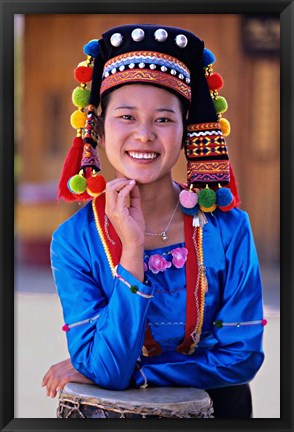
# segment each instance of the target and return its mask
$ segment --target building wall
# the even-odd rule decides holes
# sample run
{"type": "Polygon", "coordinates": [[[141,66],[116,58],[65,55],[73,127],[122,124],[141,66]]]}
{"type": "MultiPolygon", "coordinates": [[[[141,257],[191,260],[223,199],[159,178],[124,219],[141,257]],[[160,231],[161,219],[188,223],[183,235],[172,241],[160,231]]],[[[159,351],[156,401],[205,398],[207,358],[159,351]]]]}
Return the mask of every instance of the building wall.
{"type": "MultiPolygon", "coordinates": [[[[23,74],[22,97],[20,101],[20,132],[17,147],[21,162],[16,207],[17,234],[26,260],[39,261],[43,252],[46,261],[51,233],[59,223],[79,208],[77,204],[56,204],[55,193],[63,162],[75,133],[69,123],[69,118],[74,109],[71,99],[72,91],[77,84],[73,77],[73,71],[79,62],[85,59],[82,48],[89,40],[100,37],[101,33],[111,27],[125,23],[154,23],[179,26],[195,32],[216,55],[214,70],[223,76],[225,84],[220,94],[228,100],[229,108],[225,116],[231,123],[232,131],[227,140],[230,156],[238,181],[241,198],[241,207],[249,213],[260,259],[276,263],[279,258],[279,61],[278,55],[255,55],[244,48],[244,16],[231,14],[157,15],[39,15],[25,15],[23,39],[23,74]],[[37,193],[31,193],[32,189],[37,188],[37,193]]],[[[183,154],[174,170],[175,179],[185,182],[186,164],[183,154]]],[[[102,169],[107,178],[112,178],[112,172],[101,150],[102,169]]]]}

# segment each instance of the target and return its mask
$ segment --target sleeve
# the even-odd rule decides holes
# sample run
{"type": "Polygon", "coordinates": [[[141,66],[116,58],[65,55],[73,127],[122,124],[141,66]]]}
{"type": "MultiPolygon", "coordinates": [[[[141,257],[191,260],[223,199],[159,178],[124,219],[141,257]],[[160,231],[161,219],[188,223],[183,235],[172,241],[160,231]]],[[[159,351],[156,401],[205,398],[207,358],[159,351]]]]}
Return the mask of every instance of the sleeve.
{"type": "Polygon", "coordinates": [[[153,288],[137,280],[121,266],[117,266],[117,271],[121,278],[112,277],[106,258],[97,259],[93,260],[89,251],[90,247],[81,234],[77,239],[76,229],[71,227],[58,229],[53,235],[51,245],[51,259],[53,275],[63,311],[69,353],[73,366],[81,373],[89,378],[102,387],[112,389],[121,390],[129,386],[137,358],[141,352],[145,334],[146,316],[152,296],[153,288]],[[131,291],[128,285],[132,285],[138,288],[137,294],[131,291]]]}
{"type": "Polygon", "coordinates": [[[247,213],[239,213],[238,222],[234,227],[230,242],[225,246],[226,274],[220,306],[217,311],[215,318],[211,324],[210,341],[199,346],[192,355],[186,355],[174,352],[167,352],[157,357],[142,357],[139,367],[134,373],[134,378],[138,387],[143,384],[167,386],[171,385],[186,386],[192,386],[202,389],[208,389],[245,383],[253,378],[263,362],[264,356],[262,349],[262,338],[265,321],[263,315],[261,281],[257,255],[247,213]]]}

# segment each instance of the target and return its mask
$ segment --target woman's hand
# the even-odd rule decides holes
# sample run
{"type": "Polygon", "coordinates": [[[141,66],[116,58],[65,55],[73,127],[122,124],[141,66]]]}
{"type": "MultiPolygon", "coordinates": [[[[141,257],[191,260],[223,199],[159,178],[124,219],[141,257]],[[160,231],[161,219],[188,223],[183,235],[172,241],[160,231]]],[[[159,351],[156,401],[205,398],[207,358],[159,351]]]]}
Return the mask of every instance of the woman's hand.
{"type": "Polygon", "coordinates": [[[106,185],[106,213],[121,240],[122,248],[121,265],[134,275],[137,279],[142,280],[144,279],[143,261],[145,228],[145,222],[141,207],[139,189],[134,180],[129,180],[125,178],[117,178],[106,185]]]}
{"type": "Polygon", "coordinates": [[[70,358],[65,360],[51,366],[45,375],[42,381],[42,387],[47,387],[47,396],[53,398],[56,396],[57,392],[61,392],[66,384],[69,382],[73,382],[87,384],[95,384],[95,383],[78,372],[72,365],[70,358]]]}

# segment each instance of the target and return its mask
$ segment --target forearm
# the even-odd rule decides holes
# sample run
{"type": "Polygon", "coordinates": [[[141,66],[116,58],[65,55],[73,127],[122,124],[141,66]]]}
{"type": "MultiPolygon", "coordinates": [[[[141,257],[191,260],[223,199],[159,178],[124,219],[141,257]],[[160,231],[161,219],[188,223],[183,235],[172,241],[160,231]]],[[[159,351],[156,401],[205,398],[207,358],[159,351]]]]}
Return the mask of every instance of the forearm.
{"type": "Polygon", "coordinates": [[[204,349],[191,356],[187,356],[177,353],[166,353],[156,358],[142,358],[140,366],[134,373],[134,379],[138,388],[143,385],[156,386],[191,386],[202,389],[214,388],[240,384],[250,381],[255,375],[263,362],[264,356],[261,351],[239,353],[235,350],[218,349],[212,350],[204,349]]]}
{"type": "Polygon", "coordinates": [[[131,274],[139,281],[143,282],[144,278],[143,258],[144,256],[144,246],[139,245],[135,246],[131,245],[127,247],[123,247],[120,262],[123,268],[127,270],[131,274]]]}
{"type": "MultiPolygon", "coordinates": [[[[122,267],[118,266],[118,277],[113,278],[113,291],[108,304],[99,310],[99,315],[95,321],[87,320],[80,325],[69,323],[70,330],[67,332],[68,346],[73,366],[81,373],[103,387],[117,389],[122,389],[128,386],[136,363],[137,358],[140,354],[143,346],[146,326],[146,317],[149,305],[152,300],[152,288],[141,283],[122,267]],[[137,288],[138,292],[130,289],[129,285],[137,288]]],[[[64,304],[64,309],[68,311],[68,304],[64,304]]]]}

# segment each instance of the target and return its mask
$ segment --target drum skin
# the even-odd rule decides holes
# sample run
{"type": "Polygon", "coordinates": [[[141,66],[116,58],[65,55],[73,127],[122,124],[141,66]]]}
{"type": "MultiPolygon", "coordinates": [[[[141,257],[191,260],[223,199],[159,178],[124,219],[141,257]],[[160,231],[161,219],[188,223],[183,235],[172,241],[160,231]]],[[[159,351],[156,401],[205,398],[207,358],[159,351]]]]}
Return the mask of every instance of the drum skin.
{"type": "Polygon", "coordinates": [[[116,391],[106,390],[94,385],[72,383],[68,383],[59,395],[59,404],[57,410],[57,418],[153,418],[213,418],[213,411],[212,402],[208,394],[203,390],[187,387],[157,387],[141,389],[129,389],[121,391],[116,391]]]}

